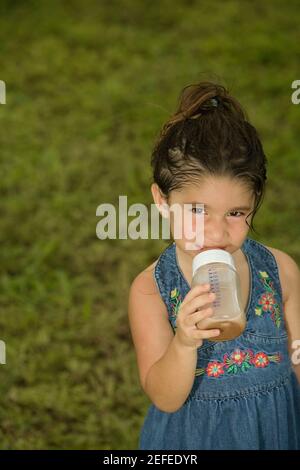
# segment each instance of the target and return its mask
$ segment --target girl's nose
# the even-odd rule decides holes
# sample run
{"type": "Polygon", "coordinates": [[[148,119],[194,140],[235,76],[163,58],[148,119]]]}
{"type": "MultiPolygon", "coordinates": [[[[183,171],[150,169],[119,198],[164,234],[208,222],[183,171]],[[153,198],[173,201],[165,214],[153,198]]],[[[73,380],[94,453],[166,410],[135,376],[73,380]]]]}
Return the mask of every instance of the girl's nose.
{"type": "Polygon", "coordinates": [[[221,245],[221,247],[225,243],[227,238],[226,221],[218,218],[213,219],[204,221],[204,246],[216,246],[221,245]]]}

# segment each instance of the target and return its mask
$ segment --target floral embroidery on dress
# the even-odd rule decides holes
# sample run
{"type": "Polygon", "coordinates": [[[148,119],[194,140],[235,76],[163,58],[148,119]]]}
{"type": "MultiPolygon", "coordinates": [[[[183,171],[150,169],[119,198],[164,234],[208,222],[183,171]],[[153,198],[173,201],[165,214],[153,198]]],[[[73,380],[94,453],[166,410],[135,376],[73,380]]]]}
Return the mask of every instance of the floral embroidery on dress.
{"type": "Polygon", "coordinates": [[[206,368],[198,368],[195,372],[195,376],[205,375],[217,378],[225,374],[237,374],[242,372],[246,372],[253,367],[258,368],[264,368],[269,366],[272,362],[275,363],[281,362],[282,358],[279,352],[272,355],[268,355],[263,352],[259,352],[255,353],[250,349],[245,350],[235,349],[230,355],[226,353],[223,357],[223,362],[217,361],[209,362],[206,368]]]}
{"type": "Polygon", "coordinates": [[[178,288],[175,288],[171,291],[170,298],[172,313],[172,317],[176,319],[179,309],[180,306],[182,302],[182,297],[178,288]]]}
{"type": "Polygon", "coordinates": [[[256,316],[261,316],[267,312],[271,314],[271,318],[278,329],[281,324],[281,313],[279,305],[275,297],[276,293],[274,288],[274,284],[267,272],[259,271],[260,277],[263,284],[267,292],[263,293],[260,297],[256,306],[255,310],[256,316]]]}

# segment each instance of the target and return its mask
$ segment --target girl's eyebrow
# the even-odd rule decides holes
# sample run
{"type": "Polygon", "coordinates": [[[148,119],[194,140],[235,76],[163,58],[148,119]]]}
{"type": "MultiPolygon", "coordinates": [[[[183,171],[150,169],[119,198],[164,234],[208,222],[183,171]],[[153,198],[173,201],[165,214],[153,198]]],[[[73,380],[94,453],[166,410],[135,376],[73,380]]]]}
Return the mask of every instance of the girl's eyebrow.
{"type": "MultiPolygon", "coordinates": [[[[247,206],[235,206],[237,207],[233,207],[228,210],[246,210],[246,211],[251,209],[251,207],[247,206]]],[[[195,201],[191,201],[193,202],[189,202],[186,204],[190,204],[194,205],[199,204],[200,206],[200,204],[204,206],[209,209],[211,208],[210,206],[204,203],[197,202],[195,201]]]]}

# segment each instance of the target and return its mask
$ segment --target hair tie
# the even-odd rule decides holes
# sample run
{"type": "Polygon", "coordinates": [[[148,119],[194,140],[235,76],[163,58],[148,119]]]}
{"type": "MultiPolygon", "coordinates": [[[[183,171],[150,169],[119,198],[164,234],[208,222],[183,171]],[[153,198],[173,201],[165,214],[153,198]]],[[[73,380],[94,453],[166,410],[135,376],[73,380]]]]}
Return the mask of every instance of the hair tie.
{"type": "Polygon", "coordinates": [[[218,107],[219,102],[217,98],[218,97],[213,97],[215,98],[211,98],[211,105],[215,107],[218,107]]]}
{"type": "MultiPolygon", "coordinates": [[[[203,106],[203,110],[207,111],[208,110],[212,108],[210,107],[214,107],[217,108],[219,104],[219,101],[217,97],[214,97],[204,102],[202,106],[203,106]]],[[[196,119],[202,115],[203,113],[201,112],[189,117],[188,119],[196,119]]],[[[201,107],[200,108],[201,110],[201,107]]]]}

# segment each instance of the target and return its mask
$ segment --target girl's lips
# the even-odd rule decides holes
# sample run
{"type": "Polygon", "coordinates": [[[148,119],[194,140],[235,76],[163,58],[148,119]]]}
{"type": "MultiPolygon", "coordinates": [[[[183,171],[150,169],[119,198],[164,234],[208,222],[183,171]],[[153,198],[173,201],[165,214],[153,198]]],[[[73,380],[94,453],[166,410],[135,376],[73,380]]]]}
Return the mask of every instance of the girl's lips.
{"type": "Polygon", "coordinates": [[[221,249],[226,251],[226,247],[208,247],[200,248],[201,247],[197,248],[197,251],[202,251],[200,252],[204,251],[216,249],[221,249]]]}

